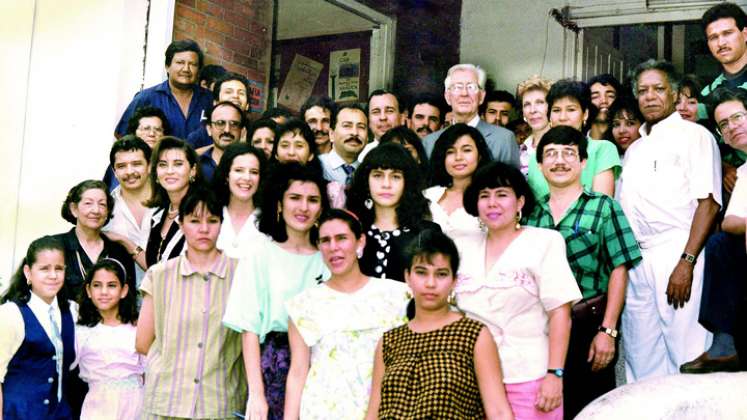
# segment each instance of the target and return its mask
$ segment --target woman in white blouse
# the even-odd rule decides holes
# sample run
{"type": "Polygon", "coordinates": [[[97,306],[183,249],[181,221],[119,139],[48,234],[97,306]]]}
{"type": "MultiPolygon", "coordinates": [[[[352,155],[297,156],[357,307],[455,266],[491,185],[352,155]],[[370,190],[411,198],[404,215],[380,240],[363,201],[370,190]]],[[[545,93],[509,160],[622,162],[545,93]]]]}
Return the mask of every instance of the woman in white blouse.
{"type": "Polygon", "coordinates": [[[478,171],[464,194],[464,204],[467,212],[479,218],[488,231],[477,238],[461,241],[460,252],[464,259],[461,265],[460,278],[455,291],[458,305],[468,316],[484,323],[489,327],[498,348],[509,402],[517,419],[562,419],[562,374],[570,332],[570,309],[573,302],[582,297],[566,259],[565,243],[561,235],[553,230],[520,226],[522,211],[531,211],[534,201],[528,185],[520,171],[506,164],[494,162],[478,171]]]}
{"type": "Polygon", "coordinates": [[[473,175],[478,168],[490,162],[491,158],[490,152],[484,138],[476,128],[460,123],[451,126],[443,132],[435,144],[431,159],[432,187],[425,190],[424,195],[430,200],[430,209],[434,223],[440,224],[441,230],[458,243],[461,239],[480,236],[481,230],[478,219],[465,211],[462,198],[465,190],[470,183],[473,175]]]}
{"type": "Polygon", "coordinates": [[[262,151],[246,143],[235,143],[226,148],[213,177],[213,189],[223,206],[223,221],[217,243],[217,247],[222,250],[231,258],[241,258],[247,256],[251,246],[261,234],[257,228],[256,223],[259,210],[258,191],[263,179],[267,161],[262,151]]]}

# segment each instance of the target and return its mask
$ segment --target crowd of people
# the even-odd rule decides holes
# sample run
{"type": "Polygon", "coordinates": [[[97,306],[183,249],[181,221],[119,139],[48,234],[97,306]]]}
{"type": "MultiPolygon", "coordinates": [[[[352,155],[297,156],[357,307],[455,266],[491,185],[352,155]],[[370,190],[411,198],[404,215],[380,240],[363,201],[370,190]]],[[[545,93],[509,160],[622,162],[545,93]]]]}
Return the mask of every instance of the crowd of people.
{"type": "Polygon", "coordinates": [[[117,125],[104,180],[84,180],[71,188],[60,210],[72,230],[32,241],[0,306],[1,419],[163,419],[167,418],[328,419],[571,419],[596,398],[617,387],[615,364],[623,356],[627,383],[673,374],[740,370],[744,367],[747,189],[747,17],[738,5],[722,2],[704,13],[701,24],[711,52],[724,72],[707,85],[694,76],[679,76],[670,62],[651,60],[638,64],[623,82],[606,73],[585,81],[526,78],[511,92],[486,90],[487,73],[475,64],[456,64],[445,75],[443,92],[404,99],[390,90],[373,90],[365,107],[311,96],[298,113],[273,108],[249,122],[247,79],[204,62],[201,49],[193,40],[174,41],[164,53],[168,80],[137,93],[117,125]]]}

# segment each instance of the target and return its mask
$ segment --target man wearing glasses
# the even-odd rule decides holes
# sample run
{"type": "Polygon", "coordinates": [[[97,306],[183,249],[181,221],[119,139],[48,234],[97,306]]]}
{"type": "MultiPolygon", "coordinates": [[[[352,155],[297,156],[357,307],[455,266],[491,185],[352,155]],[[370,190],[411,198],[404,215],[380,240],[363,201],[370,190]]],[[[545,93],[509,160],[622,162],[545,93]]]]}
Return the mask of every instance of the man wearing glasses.
{"type": "Polygon", "coordinates": [[[245,124],[244,114],[240,107],[233,102],[225,101],[215,104],[208,114],[206,129],[213,141],[213,145],[207,148],[204,153],[200,154],[199,159],[201,167],[201,172],[206,181],[210,182],[226,147],[236,142],[240,139],[243,128],[245,124]]]}
{"type": "Polygon", "coordinates": [[[625,155],[620,192],[620,202],[641,248],[642,262],[629,272],[630,277],[622,323],[627,378],[629,382],[677,373],[681,365],[701,355],[710,341],[710,334],[698,323],[703,279],[704,259],[700,254],[713,225],[721,204],[721,176],[720,155],[714,138],[703,126],[682,119],[675,110],[677,95],[677,78],[673,65],[665,61],[648,60],[634,68],[633,88],[646,123],[640,129],[642,137],[630,146],[625,155]]]}
{"type": "MultiPolygon", "coordinates": [[[[450,124],[463,123],[476,128],[483,136],[491,152],[493,160],[504,162],[519,168],[519,150],[512,132],[502,127],[498,127],[481,120],[479,116],[479,107],[485,99],[485,92],[484,88],[486,77],[485,71],[479,67],[472,64],[457,64],[449,69],[444,83],[445,87],[444,97],[452,109],[453,120],[450,124]]],[[[429,135],[423,139],[423,144],[429,157],[439,136],[443,133],[444,128],[429,135]]]]}

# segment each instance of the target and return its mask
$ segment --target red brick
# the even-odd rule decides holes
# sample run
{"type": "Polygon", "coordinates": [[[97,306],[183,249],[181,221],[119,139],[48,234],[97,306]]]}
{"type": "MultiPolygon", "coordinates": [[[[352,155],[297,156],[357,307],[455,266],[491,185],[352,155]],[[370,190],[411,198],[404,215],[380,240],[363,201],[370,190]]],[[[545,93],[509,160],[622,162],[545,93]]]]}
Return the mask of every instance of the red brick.
{"type": "Polygon", "coordinates": [[[232,34],[232,26],[220,19],[215,18],[211,17],[207,17],[207,25],[208,29],[214,30],[221,33],[228,34],[232,34]]]}
{"type": "Polygon", "coordinates": [[[177,0],[177,3],[188,7],[194,8],[195,6],[195,0],[177,0]]]}
{"type": "Polygon", "coordinates": [[[250,3],[248,4],[236,3],[234,9],[237,12],[249,15],[253,17],[254,15],[255,17],[255,10],[250,3]]]}
{"type": "Polygon", "coordinates": [[[231,62],[227,62],[222,65],[227,69],[227,70],[241,74],[247,74],[248,70],[250,70],[246,67],[231,62]]]}
{"type": "Polygon", "coordinates": [[[219,44],[223,44],[226,38],[225,35],[219,33],[208,29],[204,27],[200,27],[195,30],[197,36],[210,40],[219,44]]]}
{"type": "Polygon", "coordinates": [[[235,2],[234,0],[210,0],[214,3],[219,6],[223,7],[227,13],[228,13],[234,10],[234,6],[235,2]]]}
{"type": "Polygon", "coordinates": [[[230,37],[227,37],[223,45],[228,49],[232,50],[237,53],[245,55],[249,55],[251,48],[251,44],[245,40],[237,40],[230,37]]]}
{"type": "Polygon", "coordinates": [[[223,18],[224,14],[224,8],[211,2],[207,0],[197,0],[197,9],[205,13],[210,16],[213,16],[219,18],[223,18]]]}
{"type": "Polygon", "coordinates": [[[238,12],[230,12],[226,14],[225,19],[226,22],[242,27],[249,27],[251,23],[252,18],[250,15],[238,12]]]}
{"type": "Polygon", "coordinates": [[[174,30],[173,35],[172,33],[173,40],[193,39],[195,35],[182,31],[178,30],[174,30]]]}
{"type": "Polygon", "coordinates": [[[244,40],[251,39],[253,35],[252,33],[240,27],[236,26],[234,26],[233,31],[233,37],[240,40],[244,40]]]}
{"type": "Polygon", "coordinates": [[[200,26],[205,24],[206,19],[205,15],[190,8],[177,4],[176,9],[176,17],[186,19],[200,26]]]}
{"type": "Polygon", "coordinates": [[[183,31],[189,33],[195,33],[196,25],[192,21],[185,19],[175,19],[174,22],[174,29],[177,30],[183,31]]]}
{"type": "Polygon", "coordinates": [[[220,44],[210,41],[206,41],[204,45],[205,53],[206,53],[219,58],[223,56],[225,51],[225,47],[224,49],[220,44]]]}
{"type": "Polygon", "coordinates": [[[222,59],[226,61],[233,61],[234,59],[234,52],[230,50],[224,49],[223,48],[223,52],[222,59]]]}

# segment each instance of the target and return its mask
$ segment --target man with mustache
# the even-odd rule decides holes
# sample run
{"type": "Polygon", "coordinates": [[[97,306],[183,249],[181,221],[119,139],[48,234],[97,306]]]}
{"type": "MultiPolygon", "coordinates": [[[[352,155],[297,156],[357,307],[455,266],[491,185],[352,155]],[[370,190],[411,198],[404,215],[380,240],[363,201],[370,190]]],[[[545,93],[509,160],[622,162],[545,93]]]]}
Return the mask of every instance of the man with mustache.
{"type": "Polygon", "coordinates": [[[213,145],[208,148],[199,156],[199,160],[201,167],[201,172],[206,182],[210,182],[226,147],[238,141],[245,124],[244,114],[241,108],[233,102],[226,101],[217,103],[207,114],[207,124],[206,129],[213,141],[213,145]]]}
{"type": "Polygon", "coordinates": [[[332,99],[326,96],[312,96],[305,102],[300,111],[301,116],[311,129],[314,134],[318,154],[324,154],[330,152],[332,148],[330,137],[330,128],[332,124],[332,117],[335,113],[336,105],[332,99]]]}
{"type": "Polygon", "coordinates": [[[437,98],[432,95],[423,95],[417,97],[410,103],[409,112],[408,127],[415,132],[422,140],[428,135],[440,129],[443,121],[443,117],[442,106],[437,98]]]}
{"type": "Polygon", "coordinates": [[[159,108],[165,113],[172,135],[185,140],[189,134],[199,128],[203,112],[212,106],[212,96],[211,92],[197,84],[198,73],[204,61],[203,53],[197,43],[192,40],[179,40],[171,43],[165,53],[165,66],[168,77],[166,81],[137,93],[126,109],[115,129],[115,136],[119,138],[126,133],[129,119],[140,106],[153,106],[159,108]]]}
{"type": "MultiPolygon", "coordinates": [[[[723,2],[712,7],[703,14],[701,21],[701,26],[705,34],[708,47],[713,57],[721,64],[722,73],[701,91],[706,103],[710,102],[709,96],[718,86],[747,89],[747,16],[740,6],[733,3],[723,2]]],[[[723,178],[723,185],[726,192],[731,192],[737,179],[736,168],[743,164],[747,161],[747,153],[731,147],[722,141],[719,144],[722,156],[723,178]]],[[[699,108],[699,114],[705,115],[705,111],[699,108]]]]}
{"type": "Polygon", "coordinates": [[[486,122],[497,126],[506,127],[511,119],[514,108],[515,99],[512,94],[504,90],[495,90],[487,93],[484,101],[480,108],[480,114],[482,119],[486,122]]]}
{"type": "Polygon", "coordinates": [[[720,155],[714,138],[705,127],[684,119],[675,111],[679,79],[672,64],[665,61],[649,60],[638,65],[633,72],[633,89],[645,122],[640,129],[642,136],[627,149],[623,166],[619,199],[641,248],[642,262],[629,272],[629,286],[622,318],[622,328],[625,332],[624,349],[628,383],[648,378],[678,373],[680,365],[701,355],[710,339],[710,333],[698,323],[705,260],[700,255],[721,205],[721,176],[720,155]]]}
{"type": "Polygon", "coordinates": [[[622,91],[621,85],[613,75],[609,74],[601,74],[591,78],[587,83],[591,91],[591,101],[598,111],[590,127],[589,137],[596,140],[603,139],[608,129],[607,118],[608,109],[613,104],[617,97],[622,91]]]}
{"type": "Polygon", "coordinates": [[[589,141],[584,134],[574,128],[561,125],[550,129],[542,138],[537,148],[538,165],[549,186],[549,194],[538,198],[538,204],[527,220],[527,225],[558,230],[565,239],[567,258],[583,296],[582,300],[572,307],[572,324],[563,377],[564,418],[572,419],[591,401],[616,387],[615,364],[617,356],[618,325],[624,302],[628,270],[640,262],[641,256],[636,239],[619,204],[607,195],[583,188],[581,181],[581,173],[587,161],[587,146],[589,141]]]}
{"type": "MultiPolygon", "coordinates": [[[[220,76],[212,83],[213,105],[225,101],[233,102],[237,106],[242,109],[245,116],[249,108],[249,81],[243,76],[238,73],[227,72],[220,76]]],[[[213,142],[207,129],[208,121],[206,116],[202,122],[203,126],[189,134],[185,141],[197,149],[211,145],[213,142]]],[[[202,150],[197,150],[198,154],[202,150]]]]}
{"type": "Polygon", "coordinates": [[[368,136],[368,122],[366,113],[360,106],[353,104],[340,106],[333,120],[331,136],[332,140],[332,150],[328,153],[318,156],[322,165],[324,178],[329,181],[333,181],[345,186],[349,186],[352,180],[354,170],[360,165],[358,158],[367,142],[368,136]]]}

